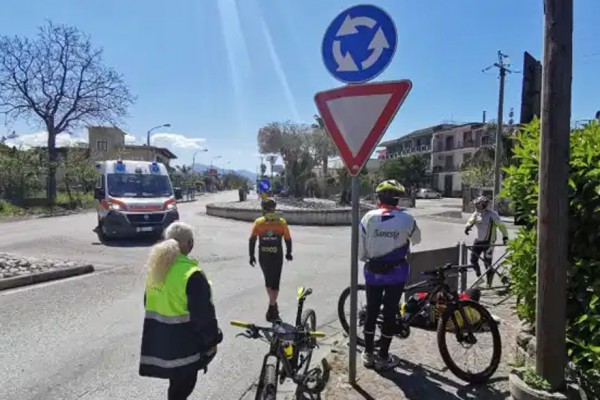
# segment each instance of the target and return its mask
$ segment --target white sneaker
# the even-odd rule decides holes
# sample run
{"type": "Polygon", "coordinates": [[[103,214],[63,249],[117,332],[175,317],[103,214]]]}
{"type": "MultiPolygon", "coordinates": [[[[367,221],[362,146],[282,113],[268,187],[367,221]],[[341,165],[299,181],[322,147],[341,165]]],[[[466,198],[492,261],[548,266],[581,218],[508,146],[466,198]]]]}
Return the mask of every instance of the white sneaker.
{"type": "Polygon", "coordinates": [[[375,366],[376,357],[371,353],[367,353],[365,350],[361,355],[362,360],[365,368],[374,368],[375,366]]]}

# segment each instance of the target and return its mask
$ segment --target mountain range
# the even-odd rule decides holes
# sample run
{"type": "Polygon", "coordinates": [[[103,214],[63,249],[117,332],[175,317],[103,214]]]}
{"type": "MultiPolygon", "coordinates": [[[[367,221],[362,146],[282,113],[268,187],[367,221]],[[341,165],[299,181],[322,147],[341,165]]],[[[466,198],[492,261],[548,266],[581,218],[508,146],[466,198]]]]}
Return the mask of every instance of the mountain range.
{"type": "MultiPolygon", "coordinates": [[[[225,167],[225,171],[228,172],[230,171],[236,174],[244,177],[248,179],[252,182],[255,182],[257,178],[257,173],[247,170],[234,170],[226,168],[225,167]]],[[[212,167],[204,164],[196,163],[193,167],[194,172],[205,172],[212,167]]],[[[223,168],[219,168],[213,164],[212,168],[217,169],[219,173],[222,173],[223,168]]]]}

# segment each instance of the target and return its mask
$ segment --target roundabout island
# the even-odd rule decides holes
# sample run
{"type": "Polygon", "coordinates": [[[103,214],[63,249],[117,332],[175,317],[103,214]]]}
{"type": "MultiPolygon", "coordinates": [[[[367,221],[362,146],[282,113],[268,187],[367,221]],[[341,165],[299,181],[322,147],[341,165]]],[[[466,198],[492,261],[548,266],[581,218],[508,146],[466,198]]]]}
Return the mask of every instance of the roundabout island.
{"type": "MultiPolygon", "coordinates": [[[[328,226],[351,225],[351,205],[341,205],[332,200],[313,198],[307,198],[301,199],[282,197],[273,197],[277,204],[277,213],[291,225],[307,225],[328,226]]],[[[261,199],[250,199],[245,201],[214,203],[206,205],[206,214],[211,216],[251,222],[262,215],[261,203],[261,199]]],[[[360,211],[361,218],[367,212],[376,207],[371,202],[361,202],[360,211]]]]}

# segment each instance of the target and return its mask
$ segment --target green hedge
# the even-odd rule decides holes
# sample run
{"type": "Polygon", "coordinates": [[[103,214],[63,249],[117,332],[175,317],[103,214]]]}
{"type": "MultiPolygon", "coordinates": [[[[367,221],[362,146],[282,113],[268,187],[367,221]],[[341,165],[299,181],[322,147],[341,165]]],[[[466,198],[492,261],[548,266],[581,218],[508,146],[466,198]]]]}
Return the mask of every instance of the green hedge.
{"type": "MultiPolygon", "coordinates": [[[[567,311],[567,343],[569,359],[575,364],[579,377],[585,379],[584,385],[597,396],[600,376],[600,184],[600,127],[596,122],[572,132],[570,141],[569,214],[569,259],[567,311]]],[[[509,243],[510,254],[512,291],[519,299],[518,313],[520,318],[534,324],[536,304],[536,259],[538,184],[540,123],[536,120],[524,128],[518,135],[514,155],[514,165],[506,168],[507,178],[504,182],[503,195],[511,200],[518,216],[524,223],[515,239],[509,243]]]]}

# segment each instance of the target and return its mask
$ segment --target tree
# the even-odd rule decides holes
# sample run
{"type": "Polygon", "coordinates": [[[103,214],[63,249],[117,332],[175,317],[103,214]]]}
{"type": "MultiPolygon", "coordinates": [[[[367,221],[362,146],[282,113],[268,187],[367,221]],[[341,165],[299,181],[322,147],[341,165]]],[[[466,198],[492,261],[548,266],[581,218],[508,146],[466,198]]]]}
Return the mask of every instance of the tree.
{"type": "Polygon", "coordinates": [[[338,151],[327,131],[322,118],[318,115],[314,115],[315,122],[312,126],[313,130],[311,135],[312,145],[315,151],[317,160],[321,163],[323,176],[327,178],[328,172],[328,164],[329,158],[337,155],[338,151]]]}
{"type": "Polygon", "coordinates": [[[309,134],[313,130],[309,125],[289,122],[273,122],[266,125],[260,129],[257,136],[259,151],[262,154],[279,154],[282,158],[285,168],[285,174],[292,195],[298,196],[302,196],[306,180],[310,178],[310,174],[315,164],[309,134]]]}
{"type": "Polygon", "coordinates": [[[380,170],[383,179],[396,179],[410,191],[419,187],[426,183],[429,178],[429,175],[427,171],[427,160],[423,155],[417,154],[406,156],[393,159],[389,159],[382,163],[380,170]]]}
{"type": "Polygon", "coordinates": [[[279,157],[275,154],[272,154],[267,156],[267,162],[269,162],[270,166],[271,175],[271,179],[273,178],[274,172],[274,165],[276,162],[278,158],[279,157]]]}
{"type": "Polygon", "coordinates": [[[48,154],[47,197],[52,204],[56,198],[56,170],[58,162],[58,153],[56,149],[56,136],[62,132],[70,133],[76,128],[86,124],[105,123],[117,124],[127,113],[128,107],[133,103],[133,99],[123,77],[114,70],[104,65],[102,57],[102,50],[93,48],[89,37],[81,32],[77,28],[48,22],[45,26],[40,27],[36,39],[4,36],[0,37],[0,110],[9,122],[21,118],[26,121],[45,128],[48,134],[47,150],[48,154]]]}
{"type": "Polygon", "coordinates": [[[493,164],[489,163],[478,164],[470,165],[466,167],[461,170],[461,179],[464,184],[471,187],[476,188],[482,188],[489,187],[493,186],[494,180],[494,169],[493,164]]]}
{"type": "Polygon", "coordinates": [[[260,166],[261,178],[263,175],[264,177],[267,169],[267,166],[263,163],[262,162],[260,166]]]}
{"type": "Polygon", "coordinates": [[[65,190],[69,199],[70,206],[74,208],[77,204],[77,198],[73,194],[72,189],[79,188],[85,193],[89,193],[94,186],[94,182],[98,175],[91,158],[88,149],[71,148],[66,154],[66,156],[62,161],[65,173],[64,182],[65,190]]]}

